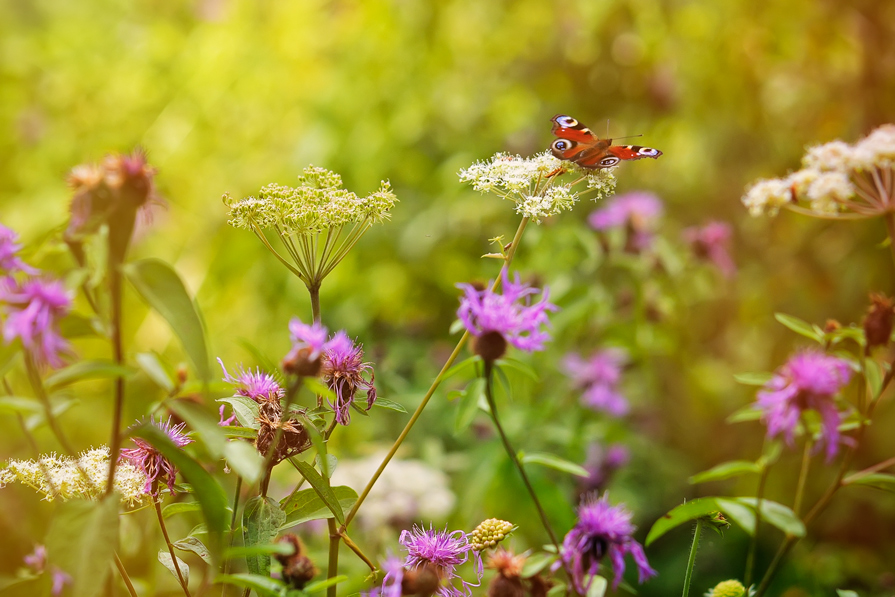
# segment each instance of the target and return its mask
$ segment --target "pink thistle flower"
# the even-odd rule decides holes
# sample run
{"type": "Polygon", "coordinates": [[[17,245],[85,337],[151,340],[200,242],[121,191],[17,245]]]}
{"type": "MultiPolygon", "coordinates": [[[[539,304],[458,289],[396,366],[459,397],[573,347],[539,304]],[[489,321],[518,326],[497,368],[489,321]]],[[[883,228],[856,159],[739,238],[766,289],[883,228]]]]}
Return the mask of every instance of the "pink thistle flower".
{"type": "Polygon", "coordinates": [[[603,558],[608,556],[612,566],[614,576],[613,589],[621,582],[625,569],[624,555],[631,554],[637,567],[640,584],[657,573],[649,565],[642,546],[631,537],[636,528],[630,521],[633,515],[622,506],[609,505],[607,493],[600,499],[595,493],[583,498],[578,510],[578,521],[565,537],[561,549],[561,557],[566,566],[571,571],[573,587],[581,596],[586,594],[603,558]]]}
{"type": "Polygon", "coordinates": [[[578,491],[582,494],[605,489],[615,471],[627,465],[630,459],[630,454],[627,448],[621,444],[614,444],[607,446],[603,446],[597,443],[592,443],[588,448],[586,461],[583,466],[589,473],[588,477],[579,480],[578,491]]]}
{"type": "Polygon", "coordinates": [[[385,572],[381,587],[376,587],[365,593],[361,593],[366,597],[401,597],[403,593],[402,586],[405,571],[403,561],[399,558],[393,555],[389,555],[382,563],[381,569],[385,572]]]}
{"type": "MultiPolygon", "coordinates": [[[[38,544],[32,553],[24,557],[24,563],[37,574],[43,574],[46,568],[47,562],[47,551],[44,545],[38,544]]],[[[52,584],[51,593],[54,597],[60,596],[65,585],[72,583],[72,577],[57,566],[50,566],[52,584]]]]}
{"type": "Polygon", "coordinates": [[[593,410],[605,412],[613,416],[620,417],[626,415],[629,410],[629,405],[626,399],[618,390],[623,367],[627,360],[627,356],[623,351],[615,349],[607,349],[593,353],[586,361],[578,354],[571,353],[566,356],[563,363],[575,386],[584,390],[580,401],[593,410]]]}
{"type": "Polygon", "coordinates": [[[24,273],[33,275],[39,272],[25,263],[16,255],[22,247],[18,242],[18,235],[12,230],[0,224],[0,272],[5,272],[9,274],[14,273],[19,271],[24,273]]]}
{"type": "Polygon", "coordinates": [[[815,410],[821,417],[821,431],[819,444],[825,442],[827,461],[831,460],[836,454],[842,439],[838,430],[843,416],[836,405],[835,396],[850,381],[851,371],[848,361],[816,351],[808,350],[794,355],[777,371],[773,377],[757,395],[756,408],[762,411],[762,420],[767,426],[767,433],[770,438],[783,433],[787,443],[792,444],[795,431],[806,410],[815,410]]]}
{"type": "Polygon", "coordinates": [[[596,230],[603,231],[614,229],[626,229],[629,234],[628,242],[626,248],[632,252],[638,252],[651,246],[655,225],[662,215],[664,210],[661,200],[654,194],[641,191],[635,191],[616,196],[609,200],[604,207],[591,213],[588,219],[589,224],[596,230]]]}
{"type": "Polygon", "coordinates": [[[730,255],[729,249],[732,232],[729,224],[718,221],[712,221],[701,227],[694,227],[686,228],[682,233],[684,238],[691,246],[694,253],[698,258],[710,261],[717,267],[725,277],[730,278],[736,273],[736,267],[730,255]]]}
{"type": "Polygon", "coordinates": [[[0,279],[0,306],[7,314],[3,327],[3,339],[8,345],[16,338],[20,339],[24,348],[38,364],[46,364],[57,369],[64,364],[60,354],[70,352],[69,344],[59,333],[59,320],[69,312],[71,305],[71,297],[60,281],[44,280],[37,278],[26,280],[21,283],[10,277],[0,279]]]}
{"type": "Polygon", "coordinates": [[[344,331],[339,330],[326,344],[323,354],[322,374],[324,380],[336,396],[335,403],[329,402],[339,424],[347,426],[350,422],[350,410],[359,389],[366,391],[366,411],[370,410],[375,402],[377,395],[374,385],[374,372],[371,364],[363,362],[363,345],[353,343],[344,331]],[[369,373],[369,380],[364,378],[369,373]]]}
{"type": "Polygon", "coordinates": [[[297,318],[293,318],[288,325],[293,346],[290,351],[283,360],[283,369],[288,373],[293,373],[299,375],[317,377],[321,372],[323,354],[328,346],[327,337],[328,333],[327,328],[318,322],[311,324],[304,324],[297,318]]]}
{"type": "MultiPolygon", "coordinates": [[[[158,499],[160,482],[166,484],[170,492],[174,494],[174,486],[177,470],[158,450],[145,441],[139,438],[132,438],[137,447],[130,449],[121,449],[121,456],[143,471],[147,479],[144,492],[158,499]]],[[[171,426],[171,417],[164,423],[150,419],[150,423],[163,431],[176,446],[182,447],[194,441],[182,433],[186,423],[181,423],[171,426]]]]}
{"type": "Polygon", "coordinates": [[[467,597],[472,595],[471,587],[480,586],[468,582],[459,577],[455,569],[469,560],[471,554],[478,584],[483,575],[483,565],[480,554],[473,549],[466,534],[459,530],[454,532],[440,531],[414,526],[412,531],[403,530],[399,538],[399,543],[406,548],[408,554],[404,561],[404,567],[411,571],[432,566],[444,583],[436,592],[443,597],[467,597]],[[454,586],[453,578],[460,578],[460,588],[454,586]]]}
{"type": "Polygon", "coordinates": [[[250,398],[259,404],[281,399],[286,394],[272,375],[261,372],[259,367],[253,373],[249,368],[248,372],[240,366],[236,377],[230,375],[220,358],[216,359],[223,369],[224,375],[223,381],[227,382],[235,386],[235,390],[238,395],[250,398]]]}
{"type": "MultiPolygon", "coordinates": [[[[470,284],[457,284],[464,292],[457,315],[470,334],[480,339],[498,333],[504,340],[519,349],[530,352],[543,350],[545,341],[550,339],[549,334],[541,330],[541,325],[550,325],[546,312],[559,310],[556,306],[548,302],[549,290],[545,287],[541,293],[541,300],[531,305],[531,296],[538,293],[536,289],[520,282],[518,272],[514,281],[510,281],[505,270],[502,275],[503,293],[499,294],[487,289],[481,290],[470,284]]],[[[497,359],[502,355],[502,351],[498,351],[497,359]]]]}
{"type": "Polygon", "coordinates": [[[219,409],[219,421],[218,425],[221,427],[230,426],[237,422],[238,418],[234,411],[229,418],[225,418],[225,413],[226,405],[221,405],[219,409]]]}

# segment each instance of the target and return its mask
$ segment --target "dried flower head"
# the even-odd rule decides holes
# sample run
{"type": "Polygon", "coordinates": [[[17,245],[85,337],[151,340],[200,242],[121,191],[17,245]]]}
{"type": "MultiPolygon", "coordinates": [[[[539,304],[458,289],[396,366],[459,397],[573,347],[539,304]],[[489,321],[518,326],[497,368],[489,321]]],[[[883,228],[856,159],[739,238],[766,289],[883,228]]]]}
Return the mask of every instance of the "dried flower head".
{"type": "Polygon", "coordinates": [[[20,282],[10,276],[0,279],[0,312],[4,313],[3,332],[4,341],[8,344],[17,339],[21,340],[22,346],[36,363],[48,365],[55,368],[63,365],[62,355],[70,351],[69,344],[62,336],[59,330],[59,322],[70,310],[72,299],[69,293],[60,281],[31,278],[20,282]]]}
{"type": "Polygon", "coordinates": [[[467,597],[472,595],[471,587],[479,586],[483,572],[483,567],[480,555],[472,547],[466,534],[461,531],[435,531],[432,527],[428,530],[414,525],[412,531],[403,530],[398,540],[408,553],[404,561],[404,567],[409,570],[416,570],[422,567],[432,566],[443,583],[436,592],[443,597],[467,597]],[[476,576],[476,584],[470,583],[460,578],[456,569],[472,557],[476,576]],[[456,587],[453,583],[454,578],[460,579],[460,586],[456,587]]]}
{"type": "Polygon", "coordinates": [[[342,178],[337,174],[323,168],[308,166],[298,178],[299,185],[295,187],[272,184],[263,187],[257,195],[237,201],[225,194],[223,199],[230,212],[228,222],[234,227],[253,231],[270,248],[263,230],[273,230],[279,237],[296,266],[290,270],[302,279],[309,288],[319,288],[320,283],[344,257],[370,226],[389,219],[391,210],[397,200],[387,181],[382,181],[379,190],[364,197],[360,197],[342,187],[342,178]]]}
{"type": "Polygon", "coordinates": [[[612,565],[614,575],[613,589],[621,582],[625,568],[624,555],[631,554],[638,569],[639,583],[657,574],[649,565],[642,546],[631,537],[636,528],[630,521],[633,515],[622,506],[613,506],[608,503],[608,494],[600,498],[595,493],[583,498],[578,510],[578,521],[565,537],[561,549],[562,560],[572,575],[572,583],[578,593],[585,596],[602,560],[607,556],[612,565]]]}
{"type": "Polygon", "coordinates": [[[783,207],[808,215],[830,218],[845,217],[874,217],[893,211],[895,204],[895,125],[885,124],[853,145],[838,140],[809,148],[802,161],[803,168],[787,177],[758,181],[748,188],[742,200],[752,215],[774,215],[783,207]]]}
{"type": "MultiPolygon", "coordinates": [[[[109,471],[110,451],[108,447],[104,446],[80,453],[78,458],[52,455],[41,456],[38,460],[10,460],[0,474],[0,488],[11,482],[17,482],[30,487],[42,494],[46,500],[51,501],[57,497],[66,500],[77,498],[95,500],[103,496],[109,471]]],[[[116,468],[113,484],[116,492],[120,495],[121,503],[131,507],[142,505],[147,497],[145,490],[147,479],[145,473],[139,468],[127,462],[120,462],[116,468]]]]}
{"type": "Polygon", "coordinates": [[[374,373],[372,364],[363,362],[363,345],[353,343],[344,331],[339,330],[327,343],[323,355],[322,375],[324,380],[335,394],[335,403],[330,402],[330,407],[334,410],[336,421],[342,425],[348,425],[350,421],[350,411],[358,391],[362,390],[366,392],[366,401],[365,410],[369,411],[375,402],[377,396],[374,384],[374,373]]]}
{"type": "Polygon", "coordinates": [[[507,537],[516,527],[510,522],[498,519],[493,518],[482,521],[469,535],[469,541],[475,551],[483,551],[484,549],[493,548],[507,537]]]}
{"type": "Polygon", "coordinates": [[[874,293],[870,295],[871,303],[863,323],[866,341],[866,350],[868,354],[873,347],[880,346],[888,346],[895,321],[895,301],[881,293],[874,293]]]}
{"type": "Polygon", "coordinates": [[[274,556],[282,566],[282,578],[292,588],[301,589],[320,572],[308,556],[300,539],[294,534],[289,533],[278,538],[277,543],[289,545],[294,549],[291,554],[278,554],[274,556]]]}
{"type": "Polygon", "coordinates": [[[591,170],[582,170],[570,162],[557,159],[547,151],[528,158],[499,152],[488,161],[477,162],[459,173],[460,182],[470,183],[474,189],[483,193],[488,192],[515,203],[516,212],[539,223],[542,219],[570,209],[585,194],[592,193],[593,200],[600,200],[614,193],[616,181],[611,169],[591,170]],[[580,177],[570,183],[561,183],[558,176],[568,172],[576,172],[580,177]],[[581,190],[574,189],[580,182],[585,182],[585,188],[581,190]]]}
{"type": "Polygon", "coordinates": [[[843,417],[834,398],[849,381],[852,373],[848,361],[816,351],[805,351],[792,356],[783,367],[777,370],[772,378],[758,394],[755,407],[762,411],[762,420],[767,426],[767,435],[771,437],[782,434],[791,445],[796,430],[808,410],[815,410],[821,416],[821,431],[818,446],[825,442],[828,461],[836,455],[841,441],[839,426],[843,417]]]}
{"type": "MultiPolygon", "coordinates": [[[[141,438],[131,438],[138,447],[121,450],[121,457],[128,461],[142,471],[147,476],[143,491],[158,499],[161,484],[166,485],[170,493],[174,494],[174,486],[177,470],[175,466],[160,453],[157,449],[141,438]]],[[[182,447],[194,441],[183,433],[185,423],[172,425],[170,416],[166,422],[156,421],[151,417],[149,423],[164,432],[175,446],[182,447]]]]}
{"type": "Polygon", "coordinates": [[[276,465],[281,461],[296,455],[310,448],[312,444],[310,437],[303,423],[294,417],[284,419],[281,412],[267,411],[261,408],[258,419],[259,428],[255,443],[256,448],[261,455],[267,456],[278,433],[278,429],[282,429],[279,441],[271,456],[270,466],[276,465]]]}
{"type": "Polygon", "coordinates": [[[526,591],[521,575],[526,559],[525,555],[517,555],[501,547],[496,550],[490,555],[486,564],[487,568],[495,570],[497,573],[490,582],[487,593],[488,597],[524,597],[526,591]]]}

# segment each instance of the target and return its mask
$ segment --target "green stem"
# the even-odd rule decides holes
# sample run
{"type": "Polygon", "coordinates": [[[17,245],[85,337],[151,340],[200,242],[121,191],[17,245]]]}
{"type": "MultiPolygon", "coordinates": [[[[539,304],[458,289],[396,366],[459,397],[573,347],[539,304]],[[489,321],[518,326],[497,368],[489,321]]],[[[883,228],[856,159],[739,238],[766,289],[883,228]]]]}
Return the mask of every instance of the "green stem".
{"type": "Polygon", "coordinates": [[[751,585],[754,569],[760,525],[762,521],[762,505],[766,482],[769,472],[769,465],[765,464],[761,471],[757,493],[755,526],[750,541],[750,545],[746,563],[746,568],[744,576],[745,585],[747,588],[751,585]]]}
{"type": "MultiPolygon", "coordinates": [[[[111,314],[111,337],[113,348],[113,356],[116,364],[120,366],[124,363],[122,333],[122,275],[120,267],[123,261],[123,254],[121,260],[115,258],[114,252],[110,246],[109,272],[108,270],[110,292],[111,314]]],[[[105,494],[110,495],[114,489],[114,477],[121,446],[121,421],[123,412],[124,390],[124,376],[119,374],[116,378],[115,383],[114,409],[110,442],[110,465],[105,494]]]]}
{"type": "Polygon", "coordinates": [[[131,597],[138,597],[135,589],[123,564],[116,550],[114,553],[114,558],[115,564],[123,581],[124,582],[131,597]]]}
{"type": "Polygon", "coordinates": [[[703,525],[704,523],[701,517],[697,521],[686,570],[683,589],[682,597],[688,597],[691,584],[694,567],[703,525]]]}
{"type": "MultiPolygon", "coordinates": [[[[376,471],[345,518],[345,523],[341,526],[340,531],[344,531],[356,515],[359,509],[388,464],[394,456],[422,413],[431,398],[443,380],[446,373],[459,355],[469,336],[468,331],[463,334],[455,348],[436,377],[417,408],[376,471]]],[[[520,223],[509,249],[501,272],[508,271],[513,260],[524,230],[530,218],[524,217],[520,223]]],[[[492,292],[500,286],[501,277],[499,275],[492,286],[492,292]]]]}
{"type": "Polygon", "coordinates": [[[856,472],[843,479],[842,484],[847,485],[854,483],[862,478],[891,466],[895,465],[895,456],[879,463],[856,472]]]}
{"type": "Polygon", "coordinates": [[[178,561],[175,555],[174,549],[169,538],[162,514],[160,503],[157,499],[153,500],[159,523],[166,544],[170,555],[172,559],[172,564],[175,570],[177,577],[186,596],[191,597],[187,584],[178,564],[178,561]]]}
{"type": "Polygon", "coordinates": [[[307,286],[310,296],[312,311],[313,322],[318,324],[321,320],[320,309],[320,300],[319,296],[320,286],[320,282],[307,286]]]}
{"type": "Polygon", "coordinates": [[[804,490],[807,478],[808,471],[810,467],[810,453],[813,443],[810,439],[806,439],[803,451],[802,459],[793,508],[794,514],[798,517],[800,512],[804,495],[804,490]]]}
{"type": "MultiPolygon", "coordinates": [[[[341,537],[334,518],[328,518],[329,540],[330,538],[329,547],[328,562],[327,579],[333,579],[338,573],[338,567],[339,549],[341,537]]],[[[336,597],[337,584],[331,584],[327,589],[327,597],[336,597]]]]}
{"type": "MultiPolygon", "coordinates": [[[[232,548],[235,531],[238,510],[240,499],[242,480],[241,476],[237,475],[236,487],[235,488],[229,533],[228,546],[232,548]]],[[[231,559],[224,562],[223,572],[225,575],[229,573],[231,559]]],[[[226,584],[222,584],[221,596],[223,597],[226,589],[226,584]]]]}
{"type": "Polygon", "coordinates": [[[889,241],[889,245],[893,260],[895,263],[895,213],[889,211],[885,213],[884,219],[886,223],[889,241]]]}
{"type": "Polygon", "coordinates": [[[26,353],[24,358],[26,371],[31,386],[42,405],[48,425],[65,452],[72,457],[76,457],[76,453],[67,439],[58,423],[58,422],[52,411],[52,406],[42,381],[36,364],[30,354],[26,353]]]}

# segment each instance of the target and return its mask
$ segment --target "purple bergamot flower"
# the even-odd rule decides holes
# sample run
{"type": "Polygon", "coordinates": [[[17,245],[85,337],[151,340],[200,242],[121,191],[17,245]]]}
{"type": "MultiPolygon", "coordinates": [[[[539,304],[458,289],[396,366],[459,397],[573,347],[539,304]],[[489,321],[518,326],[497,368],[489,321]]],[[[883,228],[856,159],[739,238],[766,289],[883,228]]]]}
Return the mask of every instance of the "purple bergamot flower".
{"type": "Polygon", "coordinates": [[[0,307],[6,314],[3,330],[4,341],[9,344],[16,338],[20,339],[24,348],[38,364],[46,364],[57,369],[64,364],[61,355],[70,351],[69,344],[61,335],[59,329],[59,320],[69,312],[71,305],[71,297],[60,281],[31,278],[20,283],[10,276],[0,279],[0,307]]]}
{"type": "Polygon", "coordinates": [[[403,530],[399,538],[399,543],[405,547],[408,553],[403,563],[406,569],[413,571],[432,566],[443,583],[436,592],[443,597],[467,597],[472,595],[471,587],[478,587],[483,574],[483,566],[480,554],[473,549],[466,534],[461,531],[436,531],[430,526],[428,530],[414,525],[412,531],[403,530]],[[457,573],[456,568],[468,561],[472,556],[476,577],[476,584],[465,581],[457,573]],[[456,587],[453,583],[454,578],[460,579],[460,586],[456,587]]]}
{"type": "MultiPolygon", "coordinates": [[[[177,470],[173,464],[168,460],[154,447],[140,438],[132,438],[137,447],[129,449],[121,449],[121,456],[143,471],[147,478],[144,492],[158,499],[159,485],[164,483],[172,494],[174,493],[174,486],[177,470]]],[[[183,433],[185,423],[172,425],[170,416],[168,421],[164,423],[150,419],[150,423],[163,431],[176,446],[182,447],[194,441],[183,433]]]]}
{"type": "Polygon", "coordinates": [[[601,499],[594,493],[583,498],[578,510],[578,522],[565,536],[561,550],[562,560],[571,573],[573,586],[580,595],[586,594],[602,560],[607,556],[612,564],[614,578],[612,587],[616,588],[621,581],[625,570],[625,555],[630,554],[633,558],[637,567],[640,584],[657,573],[649,565],[642,546],[631,537],[636,528],[631,522],[632,514],[622,506],[613,506],[608,503],[608,495],[604,494],[601,499]]]}
{"type": "Polygon", "coordinates": [[[371,364],[363,362],[363,345],[353,343],[344,331],[339,330],[327,343],[323,353],[322,375],[324,380],[335,395],[335,403],[330,402],[330,406],[334,411],[337,422],[342,425],[348,425],[350,421],[350,410],[359,389],[366,391],[366,411],[371,409],[377,396],[374,384],[374,372],[371,364]],[[364,377],[369,374],[369,381],[364,377]]]}
{"type": "Polygon", "coordinates": [[[223,381],[227,382],[235,386],[236,394],[247,397],[260,404],[281,399],[285,393],[281,386],[271,374],[261,372],[259,367],[254,372],[250,369],[246,370],[240,367],[235,377],[229,374],[220,358],[217,358],[218,362],[221,366],[224,373],[223,381]]]}
{"type": "Polygon", "coordinates": [[[627,400],[618,390],[623,367],[627,360],[627,356],[623,351],[614,349],[607,349],[593,353],[588,359],[583,359],[580,355],[571,353],[566,356],[563,363],[575,386],[583,390],[581,398],[582,403],[593,410],[602,411],[617,417],[627,414],[629,407],[627,400]]]}
{"type": "Polygon", "coordinates": [[[787,443],[792,444],[795,431],[805,411],[815,410],[821,417],[821,431],[818,445],[825,442],[827,461],[837,454],[841,439],[839,428],[842,416],[834,397],[850,381],[851,369],[847,361],[817,351],[809,350],[794,355],[775,373],[773,377],[757,395],[756,408],[762,411],[762,420],[767,426],[767,433],[770,438],[783,433],[787,443]]]}
{"type": "Polygon", "coordinates": [[[540,328],[550,323],[546,312],[558,310],[556,306],[548,302],[549,291],[546,287],[542,290],[540,302],[532,304],[531,296],[538,293],[536,289],[520,282],[518,272],[514,281],[510,281],[505,270],[502,275],[503,293],[499,294],[488,289],[479,289],[470,284],[457,284],[464,292],[457,315],[469,333],[477,338],[476,352],[486,359],[494,361],[502,355],[507,342],[519,349],[529,352],[543,350],[544,344],[551,337],[540,328]],[[502,342],[492,342],[498,340],[497,336],[502,337],[502,342]],[[490,351],[490,344],[496,349],[490,351]]]}

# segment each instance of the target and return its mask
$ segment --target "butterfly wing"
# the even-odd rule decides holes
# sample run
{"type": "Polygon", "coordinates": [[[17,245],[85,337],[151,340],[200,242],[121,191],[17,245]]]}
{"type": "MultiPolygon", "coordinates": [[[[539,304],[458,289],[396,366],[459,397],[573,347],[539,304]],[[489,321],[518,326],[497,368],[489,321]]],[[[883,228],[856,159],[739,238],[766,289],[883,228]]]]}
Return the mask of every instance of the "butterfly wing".
{"type": "Polygon", "coordinates": [[[662,155],[661,151],[656,149],[642,146],[630,145],[622,146],[610,146],[607,151],[611,155],[617,157],[621,160],[635,160],[648,157],[655,159],[662,155]]]}
{"type": "Polygon", "coordinates": [[[584,168],[591,169],[609,168],[616,165],[622,160],[633,160],[648,157],[656,158],[662,155],[661,151],[651,148],[639,146],[611,146],[611,140],[601,140],[585,126],[575,119],[567,115],[556,115],[552,120],[553,124],[552,132],[557,138],[551,145],[551,151],[555,157],[573,162],[584,168]]]}

